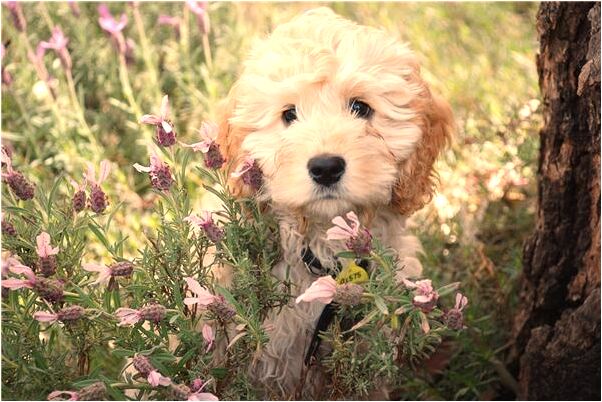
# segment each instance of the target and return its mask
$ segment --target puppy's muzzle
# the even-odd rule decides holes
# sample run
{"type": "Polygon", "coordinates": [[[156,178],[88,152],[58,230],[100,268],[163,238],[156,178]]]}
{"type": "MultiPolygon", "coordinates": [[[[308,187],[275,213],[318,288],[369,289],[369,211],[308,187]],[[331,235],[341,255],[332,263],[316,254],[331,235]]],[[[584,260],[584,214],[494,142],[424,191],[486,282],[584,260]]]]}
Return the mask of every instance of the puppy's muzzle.
{"type": "Polygon", "coordinates": [[[309,159],[307,166],[309,174],[313,181],[325,187],[329,187],[338,182],[345,172],[346,163],[344,159],[338,156],[322,155],[309,159]]]}

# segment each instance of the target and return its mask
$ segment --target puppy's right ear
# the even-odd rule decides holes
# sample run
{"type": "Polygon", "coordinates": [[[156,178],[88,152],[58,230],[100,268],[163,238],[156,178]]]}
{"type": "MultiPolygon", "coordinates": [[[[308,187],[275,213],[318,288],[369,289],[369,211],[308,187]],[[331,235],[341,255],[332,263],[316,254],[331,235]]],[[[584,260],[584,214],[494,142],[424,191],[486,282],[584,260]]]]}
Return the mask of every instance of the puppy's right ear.
{"type": "Polygon", "coordinates": [[[230,122],[236,108],[236,85],[234,85],[227,97],[218,106],[217,116],[218,128],[218,133],[216,141],[220,148],[221,153],[225,157],[226,161],[223,167],[229,176],[228,184],[231,193],[235,196],[244,196],[245,191],[245,187],[240,179],[231,177],[230,175],[238,166],[245,157],[241,154],[240,149],[246,133],[242,129],[238,128],[230,122]]]}

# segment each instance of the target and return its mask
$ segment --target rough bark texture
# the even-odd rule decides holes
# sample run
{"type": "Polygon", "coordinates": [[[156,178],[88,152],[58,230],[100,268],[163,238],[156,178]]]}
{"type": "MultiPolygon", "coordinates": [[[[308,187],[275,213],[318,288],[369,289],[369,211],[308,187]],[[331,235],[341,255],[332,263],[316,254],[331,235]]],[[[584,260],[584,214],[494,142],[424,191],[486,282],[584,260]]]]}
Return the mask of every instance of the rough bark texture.
{"type": "Polygon", "coordinates": [[[524,272],[520,306],[514,326],[515,346],[521,399],[593,399],[600,400],[600,29],[600,3],[542,3],[537,18],[540,48],[537,64],[544,104],[544,127],[540,133],[539,190],[537,225],[524,247],[524,272]]]}

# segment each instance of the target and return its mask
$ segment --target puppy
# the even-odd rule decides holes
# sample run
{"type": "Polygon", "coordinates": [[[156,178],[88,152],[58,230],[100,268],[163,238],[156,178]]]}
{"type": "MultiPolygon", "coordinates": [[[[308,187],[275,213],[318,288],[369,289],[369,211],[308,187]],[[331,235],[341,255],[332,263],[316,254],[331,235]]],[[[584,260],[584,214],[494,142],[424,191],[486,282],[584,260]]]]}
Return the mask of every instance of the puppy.
{"type": "MultiPolygon", "coordinates": [[[[421,251],[419,241],[405,231],[405,219],[430,200],[435,189],[434,161],[447,142],[453,130],[452,113],[447,103],[432,93],[421,77],[417,58],[408,48],[385,32],[348,21],[325,7],[308,11],[275,29],[271,36],[255,45],[245,63],[241,74],[222,106],[217,140],[224,154],[234,167],[246,158],[253,158],[263,173],[263,183],[258,192],[238,179],[231,179],[230,188],[239,196],[254,196],[278,218],[284,255],[282,261],[272,269],[277,278],[292,282],[295,295],[304,292],[314,280],[338,269],[333,255],[345,249],[342,242],[326,241],[326,230],[331,227],[332,218],[354,210],[362,223],[387,246],[397,251],[401,276],[420,277],[422,268],[415,254],[421,251]],[[302,258],[309,249],[320,267],[317,271],[302,258]]],[[[271,313],[265,324],[273,329],[257,364],[249,371],[253,378],[265,391],[265,397],[282,399],[299,398],[320,398],[327,383],[317,364],[306,366],[305,356],[324,305],[317,303],[291,303],[288,307],[271,313]]]]}

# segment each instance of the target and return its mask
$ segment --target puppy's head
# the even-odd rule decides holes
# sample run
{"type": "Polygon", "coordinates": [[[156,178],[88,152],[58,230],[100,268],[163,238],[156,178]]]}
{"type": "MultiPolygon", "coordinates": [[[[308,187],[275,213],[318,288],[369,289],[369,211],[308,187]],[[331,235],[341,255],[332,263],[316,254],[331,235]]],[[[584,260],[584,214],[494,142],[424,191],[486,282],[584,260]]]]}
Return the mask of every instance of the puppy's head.
{"type": "MultiPolygon", "coordinates": [[[[270,37],[256,44],[244,66],[241,76],[232,89],[221,110],[218,143],[233,167],[247,157],[253,157],[264,174],[263,186],[258,195],[279,207],[298,212],[309,218],[328,218],[352,210],[367,213],[389,205],[406,216],[420,208],[429,200],[434,190],[433,163],[449,137],[453,124],[451,111],[447,103],[432,94],[421,77],[417,58],[408,48],[380,30],[355,24],[338,16],[328,9],[322,8],[308,12],[277,28],[270,37]]],[[[244,194],[250,191],[240,180],[233,179],[231,184],[236,193],[244,194]]]]}

